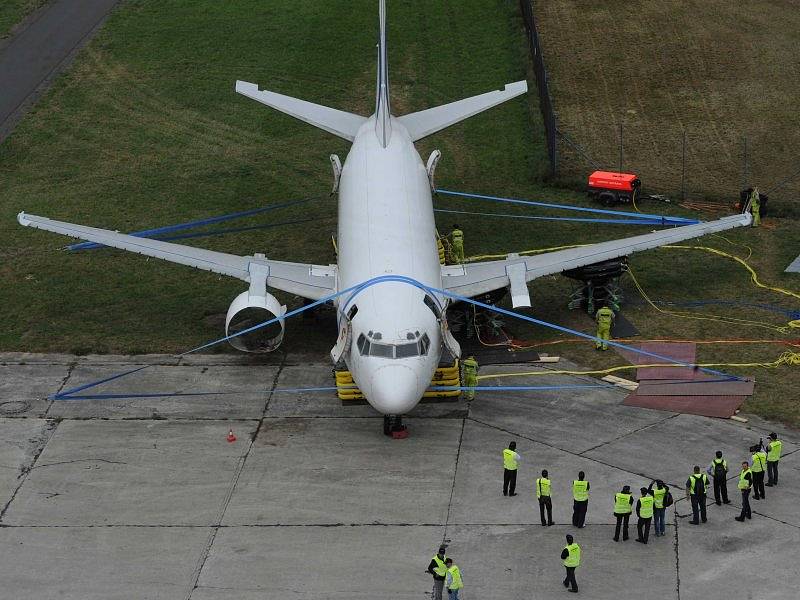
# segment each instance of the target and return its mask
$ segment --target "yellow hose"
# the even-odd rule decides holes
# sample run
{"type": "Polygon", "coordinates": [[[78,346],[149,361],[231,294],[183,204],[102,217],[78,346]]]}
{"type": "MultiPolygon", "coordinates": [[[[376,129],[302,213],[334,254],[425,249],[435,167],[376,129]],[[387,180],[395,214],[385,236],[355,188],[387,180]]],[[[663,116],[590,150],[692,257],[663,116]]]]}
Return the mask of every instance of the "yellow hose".
{"type": "MultiPolygon", "coordinates": [[[[655,364],[631,365],[624,365],[598,370],[553,370],[547,369],[530,372],[510,372],[480,375],[476,378],[480,380],[510,377],[531,376],[541,376],[558,374],[579,375],[603,375],[625,370],[644,368],[659,368],[668,367],[672,368],[687,367],[683,364],[667,363],[653,363],[655,364]]],[[[800,353],[791,351],[785,351],[776,360],[769,362],[735,363],[705,363],[697,364],[698,367],[749,367],[776,368],[782,366],[800,366],[800,353]]]]}

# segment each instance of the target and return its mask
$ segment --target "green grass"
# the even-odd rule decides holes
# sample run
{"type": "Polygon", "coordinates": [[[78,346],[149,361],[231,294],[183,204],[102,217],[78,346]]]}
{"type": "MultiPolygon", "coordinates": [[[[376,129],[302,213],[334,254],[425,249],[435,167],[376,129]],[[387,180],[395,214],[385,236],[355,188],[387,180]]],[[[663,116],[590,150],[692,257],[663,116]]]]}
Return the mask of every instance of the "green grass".
{"type": "MultiPolygon", "coordinates": [[[[331,183],[328,155],[336,151],[343,159],[349,146],[342,141],[233,93],[235,79],[251,80],[269,89],[364,114],[371,112],[374,90],[376,3],[371,0],[310,2],[240,0],[236,2],[130,0],[122,4],[97,36],[0,149],[0,304],[3,308],[0,350],[129,353],[182,351],[221,335],[223,317],[231,300],[246,287],[240,282],[112,250],[70,253],[61,250],[67,239],[17,226],[15,216],[18,210],[125,232],[310,196],[325,196],[321,201],[272,213],[252,223],[314,217],[314,223],[191,242],[206,248],[241,254],[263,252],[276,259],[329,263],[335,260],[329,237],[335,230],[335,201],[326,197],[331,183]]],[[[515,2],[454,0],[435,2],[389,2],[390,65],[394,111],[400,115],[496,88],[530,73],[525,40],[515,2]]],[[[444,152],[436,177],[439,187],[584,204],[582,193],[548,187],[543,181],[548,166],[535,93],[527,100],[515,100],[419,143],[423,158],[435,147],[444,152]]],[[[726,260],[696,252],[661,250],[638,255],[631,262],[645,289],[658,300],[731,298],[798,308],[798,301],[750,286],[743,270],[726,260]]],[[[468,254],[501,253],[632,235],[642,230],[630,227],[543,223],[439,214],[439,227],[445,232],[456,219],[465,231],[468,254]]],[[[770,228],[732,232],[727,238],[754,247],[753,263],[765,280],[789,288],[798,284],[781,271],[800,249],[800,232],[794,220],[768,220],[770,228]]],[[[732,329],[709,321],[686,321],[654,314],[650,308],[634,306],[625,311],[647,337],[697,338],[782,336],[755,328],[732,329]]],[[[751,409],[798,424],[800,417],[787,392],[800,384],[794,372],[784,369],[771,373],[750,369],[760,380],[751,409]]],[[[565,310],[570,281],[549,276],[531,286],[536,316],[590,332],[589,317],[565,310]]],[[[319,326],[299,319],[288,324],[285,350],[325,354],[336,336],[328,318],[319,326]]],[[[622,362],[609,354],[598,356],[580,344],[568,344],[556,352],[594,367],[622,362]]],[[[465,200],[439,199],[441,208],[502,212],[522,211],[465,200]]],[[[702,357],[742,363],[737,349],[704,347],[702,357]]],[[[773,360],[779,348],[767,346],[748,349],[747,359],[773,360]]],[[[553,332],[519,328],[519,338],[552,339],[553,332]]],[[[768,312],[754,316],[778,324],[781,320],[768,312]]],[[[666,212],[687,215],[687,210],[670,206],[666,212]]],[[[707,244],[728,247],[725,241],[710,239],[707,244]]],[[[643,207],[660,213],[664,206],[643,207]]],[[[294,306],[300,299],[282,297],[294,306]]]]}
{"type": "Polygon", "coordinates": [[[4,0],[0,5],[0,39],[6,37],[15,25],[22,21],[25,16],[30,13],[43,4],[47,0],[4,0]]]}
{"type": "MultiPolygon", "coordinates": [[[[606,167],[618,165],[618,134],[620,123],[624,128],[625,167],[641,175],[645,188],[680,198],[683,131],[687,138],[686,186],[690,197],[710,197],[727,200],[735,199],[743,185],[744,137],[748,140],[748,183],[767,190],[797,171],[800,136],[795,108],[800,100],[800,54],[796,51],[800,19],[797,2],[760,0],[741,3],[718,0],[675,2],[642,1],[633,6],[627,1],[581,2],[554,0],[535,4],[560,129],[606,167]]],[[[561,173],[566,179],[583,181],[591,165],[562,142],[561,173]]],[[[774,193],[776,207],[799,216],[800,177],[774,193]]]]}

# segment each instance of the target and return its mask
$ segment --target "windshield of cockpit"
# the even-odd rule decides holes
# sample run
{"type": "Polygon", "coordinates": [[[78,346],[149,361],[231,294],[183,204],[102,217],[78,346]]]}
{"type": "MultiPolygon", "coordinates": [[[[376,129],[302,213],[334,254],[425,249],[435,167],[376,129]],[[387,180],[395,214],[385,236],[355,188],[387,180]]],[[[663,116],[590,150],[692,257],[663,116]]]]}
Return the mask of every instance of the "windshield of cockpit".
{"type": "Polygon", "coordinates": [[[408,341],[391,344],[380,341],[383,337],[380,332],[369,331],[366,335],[360,334],[356,342],[359,352],[362,356],[371,356],[389,359],[400,359],[427,355],[430,345],[430,340],[426,332],[420,335],[419,331],[406,333],[408,341]]]}

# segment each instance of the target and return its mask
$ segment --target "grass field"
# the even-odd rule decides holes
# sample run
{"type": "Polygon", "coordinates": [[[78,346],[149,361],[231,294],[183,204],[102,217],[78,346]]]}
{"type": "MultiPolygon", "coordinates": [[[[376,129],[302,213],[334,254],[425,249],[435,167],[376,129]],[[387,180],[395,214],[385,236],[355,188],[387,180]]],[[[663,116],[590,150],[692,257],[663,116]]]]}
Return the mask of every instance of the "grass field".
{"type": "MultiPolygon", "coordinates": [[[[647,188],[680,198],[681,182],[682,132],[686,130],[687,150],[686,184],[690,197],[735,198],[743,183],[744,137],[748,144],[748,183],[767,190],[800,169],[800,132],[796,108],[800,102],[800,54],[797,50],[800,15],[797,3],[791,0],[739,2],[720,0],[692,0],[673,2],[611,0],[604,2],[556,0],[535,3],[560,128],[601,164],[618,166],[618,127],[622,123],[625,154],[624,167],[640,174],[647,188]]],[[[562,141],[559,148],[562,153],[561,171],[566,178],[583,180],[590,165],[562,141]]],[[[773,194],[777,208],[800,215],[800,177],[773,194]]]]}
{"type": "MultiPolygon", "coordinates": [[[[345,142],[234,94],[236,78],[258,82],[262,87],[368,115],[373,103],[376,8],[373,0],[308,2],[239,0],[235,2],[130,0],[122,4],[76,62],[0,148],[0,262],[1,350],[128,353],[181,351],[220,336],[226,307],[245,286],[240,282],[111,250],[71,253],[60,250],[66,239],[17,226],[15,216],[18,210],[96,226],[129,231],[312,196],[322,200],[273,213],[258,222],[314,218],[315,222],[197,241],[198,246],[240,254],[262,251],[272,258],[327,263],[335,261],[329,235],[335,231],[335,201],[327,196],[331,180],[327,155],[348,151],[345,142]]],[[[390,67],[394,110],[401,114],[496,88],[525,76],[528,66],[527,49],[515,1],[451,0],[440,2],[389,2],[390,67]]],[[[439,147],[445,155],[436,173],[439,187],[581,203],[582,193],[550,188],[542,182],[547,165],[535,93],[481,115],[419,144],[422,156],[439,147]]],[[[723,298],[799,308],[797,300],[749,286],[746,273],[733,262],[695,251],[661,250],[637,255],[631,264],[645,289],[657,300],[723,298]]],[[[532,222],[461,216],[469,254],[501,253],[636,234],[641,228],[532,222]]],[[[765,281],[796,289],[797,281],[780,272],[800,249],[800,233],[795,220],[769,220],[763,229],[731,232],[727,239],[754,247],[753,264],[765,281]]],[[[710,321],[679,320],[636,305],[625,311],[647,337],[703,339],[736,337],[782,339],[787,336],[756,326],[735,328],[710,321]]],[[[798,424],[800,415],[791,391],[800,385],[796,372],[784,368],[777,371],[739,370],[758,377],[757,395],[747,408],[798,424]]],[[[570,283],[561,277],[547,277],[531,287],[537,317],[588,331],[593,327],[587,316],[565,310],[570,283]]],[[[336,334],[305,321],[288,324],[285,346],[289,351],[327,352],[336,334]]],[[[771,344],[749,348],[704,347],[700,358],[723,362],[773,361],[781,347],[771,344]]],[[[622,360],[569,342],[554,352],[592,366],[619,364],[622,360]]],[[[486,210],[485,204],[439,199],[441,208],[486,210]]],[[[519,329],[519,337],[550,340],[551,331],[519,329]]],[[[768,312],[756,312],[750,317],[780,325],[787,320],[768,312]]],[[[745,255],[744,249],[712,238],[704,242],[745,255]]],[[[446,231],[455,218],[440,216],[439,227],[446,231]]],[[[733,310],[712,308],[703,311],[731,315],[733,310]]],[[[491,212],[520,212],[491,205],[491,212]]]]}
{"type": "Polygon", "coordinates": [[[43,4],[47,0],[3,0],[0,4],[0,39],[6,37],[13,27],[19,23],[28,14],[43,4]]]}

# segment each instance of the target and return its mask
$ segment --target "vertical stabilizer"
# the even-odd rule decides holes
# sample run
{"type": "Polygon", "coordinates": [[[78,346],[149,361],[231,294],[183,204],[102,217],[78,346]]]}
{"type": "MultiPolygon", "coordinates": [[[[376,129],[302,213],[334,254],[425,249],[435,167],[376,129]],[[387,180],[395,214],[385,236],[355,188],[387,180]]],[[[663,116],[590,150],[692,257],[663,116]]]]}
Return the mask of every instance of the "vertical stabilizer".
{"type": "Polygon", "coordinates": [[[391,136],[391,129],[389,95],[388,63],[386,37],[386,0],[379,0],[379,29],[376,104],[375,114],[376,118],[375,132],[384,149],[388,144],[391,136]]]}

